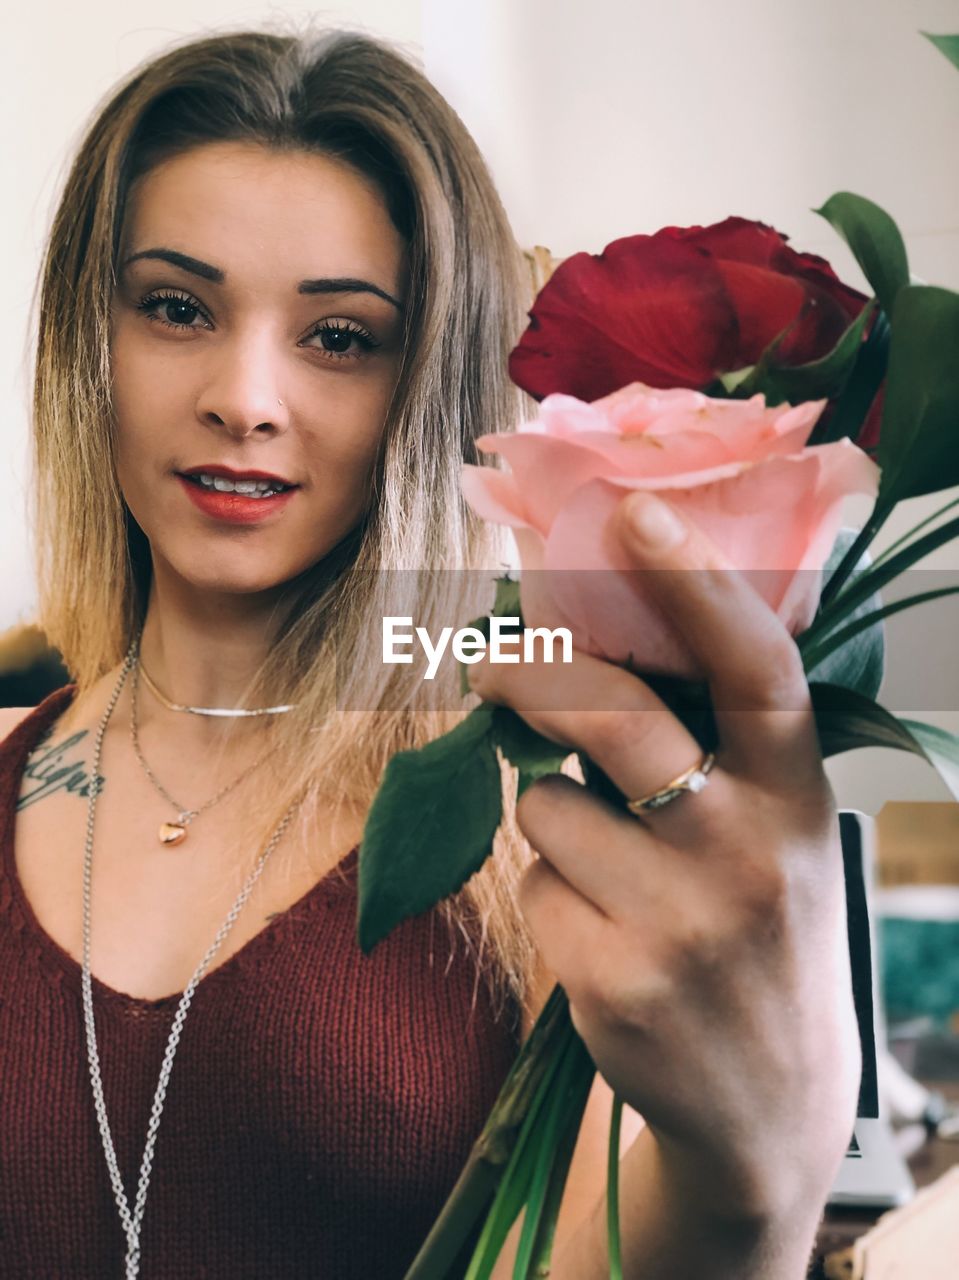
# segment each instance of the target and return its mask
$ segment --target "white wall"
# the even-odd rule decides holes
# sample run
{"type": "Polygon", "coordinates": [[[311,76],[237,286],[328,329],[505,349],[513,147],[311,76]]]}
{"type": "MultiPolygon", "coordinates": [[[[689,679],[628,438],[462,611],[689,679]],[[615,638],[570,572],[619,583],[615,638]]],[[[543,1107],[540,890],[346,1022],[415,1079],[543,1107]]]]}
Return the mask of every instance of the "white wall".
{"type": "MultiPolygon", "coordinates": [[[[839,189],[868,195],[894,215],[906,240],[914,275],[959,289],[959,165],[955,163],[959,100],[959,73],[917,31],[959,31],[959,5],[953,0],[662,0],[490,0],[482,7],[465,0],[425,0],[423,29],[426,68],[460,112],[487,155],[521,244],[544,244],[558,257],[582,250],[597,252],[617,237],[669,225],[709,224],[733,213],[765,221],[791,236],[794,247],[824,255],[850,284],[866,287],[853,258],[828,224],[811,211],[839,189]]],[[[928,673],[924,706],[892,708],[959,732],[959,668],[955,610],[927,605],[920,624],[910,615],[909,644],[892,645],[890,664],[919,663],[928,673]],[[913,649],[919,629],[925,630],[921,649],[913,649]]],[[[827,765],[840,803],[876,813],[886,799],[949,799],[949,793],[926,763],[903,753],[871,749],[838,756],[827,765]]],[[[877,552],[958,491],[904,504],[876,541],[877,552]]],[[[925,565],[959,570],[958,543],[931,556],[925,565]]],[[[869,506],[850,502],[849,521],[861,525],[869,506]]]]}
{"type": "MultiPolygon", "coordinates": [[[[863,284],[853,261],[829,226],[810,211],[838,188],[873,197],[896,217],[905,235],[914,273],[928,280],[959,289],[959,167],[955,163],[959,74],[916,30],[959,31],[959,5],[953,0],[594,0],[359,0],[319,10],[215,0],[167,0],[161,9],[114,0],[94,0],[71,8],[56,0],[38,0],[15,10],[2,51],[3,172],[12,175],[2,209],[5,305],[0,311],[0,360],[8,407],[0,431],[0,548],[0,629],[30,615],[33,597],[22,497],[26,477],[25,320],[52,198],[69,148],[97,99],[133,64],[175,37],[218,27],[305,16],[365,27],[406,43],[460,113],[489,159],[520,242],[546,244],[556,255],[601,248],[615,237],[671,224],[709,223],[734,212],[764,220],[792,236],[795,247],[821,253],[852,283],[863,284]]],[[[876,810],[886,796],[940,798],[946,794],[927,767],[896,752],[848,753],[829,765],[842,802],[876,810]]],[[[956,687],[944,695],[941,713],[921,713],[959,732],[959,663],[951,664],[956,687]]],[[[879,548],[932,508],[920,500],[890,522],[879,548]]],[[[950,676],[952,635],[937,634],[935,647],[950,676]]],[[[938,554],[934,564],[958,566],[959,549],[938,554]]]]}

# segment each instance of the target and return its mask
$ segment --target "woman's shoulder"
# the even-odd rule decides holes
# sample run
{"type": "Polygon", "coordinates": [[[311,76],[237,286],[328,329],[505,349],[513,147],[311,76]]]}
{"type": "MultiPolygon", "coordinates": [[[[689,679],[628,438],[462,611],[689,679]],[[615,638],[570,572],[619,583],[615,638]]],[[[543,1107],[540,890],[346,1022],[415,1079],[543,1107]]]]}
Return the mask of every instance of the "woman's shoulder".
{"type": "Polygon", "coordinates": [[[69,685],[55,690],[49,694],[38,704],[32,707],[0,707],[0,750],[5,746],[12,746],[20,737],[20,730],[26,731],[28,722],[35,723],[40,731],[59,717],[70,705],[73,699],[74,686],[69,685]]]}
{"type": "Polygon", "coordinates": [[[0,711],[0,741],[5,740],[21,721],[36,708],[30,707],[15,708],[3,707],[0,711]]]}

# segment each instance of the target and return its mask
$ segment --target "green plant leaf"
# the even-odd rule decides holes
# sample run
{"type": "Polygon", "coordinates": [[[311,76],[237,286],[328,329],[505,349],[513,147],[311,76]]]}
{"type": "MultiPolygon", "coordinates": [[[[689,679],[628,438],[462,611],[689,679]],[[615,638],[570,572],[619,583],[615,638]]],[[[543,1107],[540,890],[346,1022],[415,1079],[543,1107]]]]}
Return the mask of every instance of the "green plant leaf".
{"type": "Polygon", "coordinates": [[[776,363],[776,356],[785,333],[776,338],[764,351],[757,365],[733,387],[736,398],[745,398],[758,393],[764,394],[768,405],[772,406],[787,402],[793,404],[805,401],[831,397],[839,393],[850,376],[861,346],[866,328],[875,311],[875,303],[870,301],[849,325],[833,349],[817,360],[798,366],[784,366],[776,363]]]}
{"type": "Polygon", "coordinates": [[[572,751],[557,744],[536,731],[520,716],[508,707],[498,706],[493,714],[492,738],[509,762],[519,770],[518,787],[518,797],[536,779],[549,774],[559,772],[563,763],[572,751]]]}
{"type": "Polygon", "coordinates": [[[488,855],[502,815],[501,773],[491,732],[494,706],[483,702],[451,731],[417,750],[399,752],[390,759],[366,820],[360,851],[358,883],[358,943],[365,954],[405,918],[417,915],[456,891],[479,869],[488,855]]]}
{"type": "MultiPolygon", "coordinates": [[[[803,654],[807,671],[818,673],[834,650],[838,650],[856,641],[864,633],[883,622],[885,618],[923,603],[959,594],[959,586],[951,586],[913,595],[896,601],[856,618],[853,622],[834,631],[825,633],[821,639],[804,649],[803,654]]],[[[858,691],[869,693],[868,689],[864,688],[858,691]]],[[[826,678],[817,674],[815,678],[826,678]]],[[[834,683],[845,683],[841,679],[834,683]]]]}
{"type": "Polygon", "coordinates": [[[849,246],[884,311],[890,316],[898,291],[909,283],[908,261],[904,242],[896,224],[889,214],[867,198],[848,192],[840,192],[833,195],[821,208],[813,211],[825,218],[839,233],[849,246]]]}
{"type": "Polygon", "coordinates": [[[871,699],[841,686],[812,682],[810,689],[821,750],[824,758],[850,750],[873,746],[904,750],[922,757],[936,768],[954,796],[959,800],[959,739],[943,730],[917,722],[901,719],[871,699]]]}
{"type": "Polygon", "coordinates": [[[941,491],[959,483],[959,293],[932,286],[912,285],[902,289],[894,310],[888,374],[877,461],[882,470],[877,505],[882,509],[910,497],[941,491]]]}
{"type": "MultiPolygon", "coordinates": [[[[941,546],[959,537],[959,516],[931,529],[909,542],[894,554],[875,563],[846,585],[817,616],[804,638],[807,643],[824,635],[853,613],[860,603],[941,546]]],[[[827,596],[824,589],[822,600],[827,596]]]]}
{"type": "MultiPolygon", "coordinates": [[[[471,664],[457,660],[460,668],[460,693],[466,698],[472,691],[469,684],[469,671],[471,664]]],[[[489,615],[484,615],[470,621],[469,626],[477,629],[484,635],[488,645],[490,637],[490,620],[489,615]]]]}
{"type": "Polygon", "coordinates": [[[905,719],[901,722],[922,746],[927,756],[935,766],[954,797],[959,801],[959,737],[940,727],[909,719],[905,719]]]}
{"type": "Polygon", "coordinates": [[[938,35],[925,32],[920,32],[924,36],[950,60],[959,69],[959,34],[950,34],[938,35]]]}
{"type": "Polygon", "coordinates": [[[519,617],[522,625],[522,619],[520,599],[520,581],[506,574],[496,579],[496,592],[492,613],[500,617],[519,617]]]}
{"type": "Polygon", "coordinates": [[[890,327],[884,312],[879,311],[865,340],[860,347],[851,370],[831,415],[824,415],[815,426],[807,441],[810,446],[833,442],[846,438],[857,439],[887,371],[890,327]]]}
{"type": "MultiPolygon", "coordinates": [[[[519,617],[519,630],[524,629],[520,605],[520,582],[506,574],[495,579],[496,583],[495,597],[491,613],[499,617],[519,617]]],[[[484,615],[471,621],[468,625],[477,629],[485,636],[488,643],[490,636],[490,626],[489,615],[484,615]]],[[[460,692],[465,697],[471,692],[468,680],[469,664],[460,662],[460,692]]]]}
{"type": "MultiPolygon", "coordinates": [[[[813,666],[806,665],[808,679],[848,687],[870,698],[875,698],[881,686],[884,672],[884,627],[879,621],[821,659],[813,666]]],[[[857,538],[857,530],[844,528],[839,533],[824,567],[823,580],[827,581],[857,538]]],[[[852,623],[881,608],[883,600],[877,591],[861,602],[843,621],[852,623]]],[[[798,642],[805,661],[813,646],[800,636],[798,642]]],[[[856,570],[865,570],[871,563],[869,555],[865,552],[859,559],[856,570]]],[[[824,638],[820,636],[815,645],[817,649],[824,638]]]]}

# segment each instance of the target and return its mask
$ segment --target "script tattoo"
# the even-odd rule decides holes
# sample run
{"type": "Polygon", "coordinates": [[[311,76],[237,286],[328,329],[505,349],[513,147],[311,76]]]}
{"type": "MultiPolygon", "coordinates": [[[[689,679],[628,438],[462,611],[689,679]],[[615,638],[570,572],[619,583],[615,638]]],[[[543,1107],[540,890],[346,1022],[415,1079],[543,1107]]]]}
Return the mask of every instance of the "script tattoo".
{"type": "MultiPolygon", "coordinates": [[[[17,810],[23,809],[58,791],[73,793],[85,799],[90,796],[90,775],[82,759],[69,759],[69,753],[87,734],[86,730],[80,731],[56,744],[48,744],[53,731],[48,730],[28,758],[23,774],[25,782],[37,784],[25,790],[18,801],[17,810]]],[[[101,791],[105,779],[98,777],[98,787],[101,791]]]]}

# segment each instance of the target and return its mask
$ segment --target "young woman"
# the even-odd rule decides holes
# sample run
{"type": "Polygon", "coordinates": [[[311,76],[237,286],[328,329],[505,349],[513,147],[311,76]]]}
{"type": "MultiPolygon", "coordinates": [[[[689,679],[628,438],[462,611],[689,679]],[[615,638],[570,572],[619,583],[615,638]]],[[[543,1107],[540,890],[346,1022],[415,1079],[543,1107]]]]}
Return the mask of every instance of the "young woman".
{"type": "MultiPolygon", "coordinates": [[[[683,629],[711,682],[723,737],[706,789],[634,817],[560,775],[530,787],[498,838],[495,855],[453,901],[406,923],[365,958],[355,944],[357,850],[366,811],[388,757],[456,723],[455,673],[414,698],[409,669],[379,662],[382,619],[414,579],[419,622],[465,623],[465,570],[499,568],[503,548],[463,505],[457,480],[478,433],[515,423],[524,407],[505,373],[528,300],[521,259],[482,159],[455,114],[413,65],[385,44],[348,32],[301,38],[253,33],[193,41],[149,63],[112,95],[85,136],[58,209],[43,272],[34,412],[42,621],[75,676],[73,685],[0,721],[0,1045],[0,1270],[7,1277],[401,1277],[432,1224],[551,985],[561,980],[598,1072],[564,1199],[551,1275],[566,1280],[605,1276],[605,1155],[612,1090],[628,1103],[620,1173],[625,1275],[799,1279],[855,1113],[860,1061],[849,979],[838,828],[795,645],[742,578],[717,572],[711,547],[652,500],[622,505],[621,539],[636,565],[697,569],[662,581],[662,604],[683,629]]],[[[697,744],[638,677],[579,652],[572,666],[472,667],[474,691],[510,706],[559,743],[587,751],[629,797],[646,798],[701,761],[697,744]]],[[[495,1273],[510,1276],[515,1231],[495,1273]]]]}

